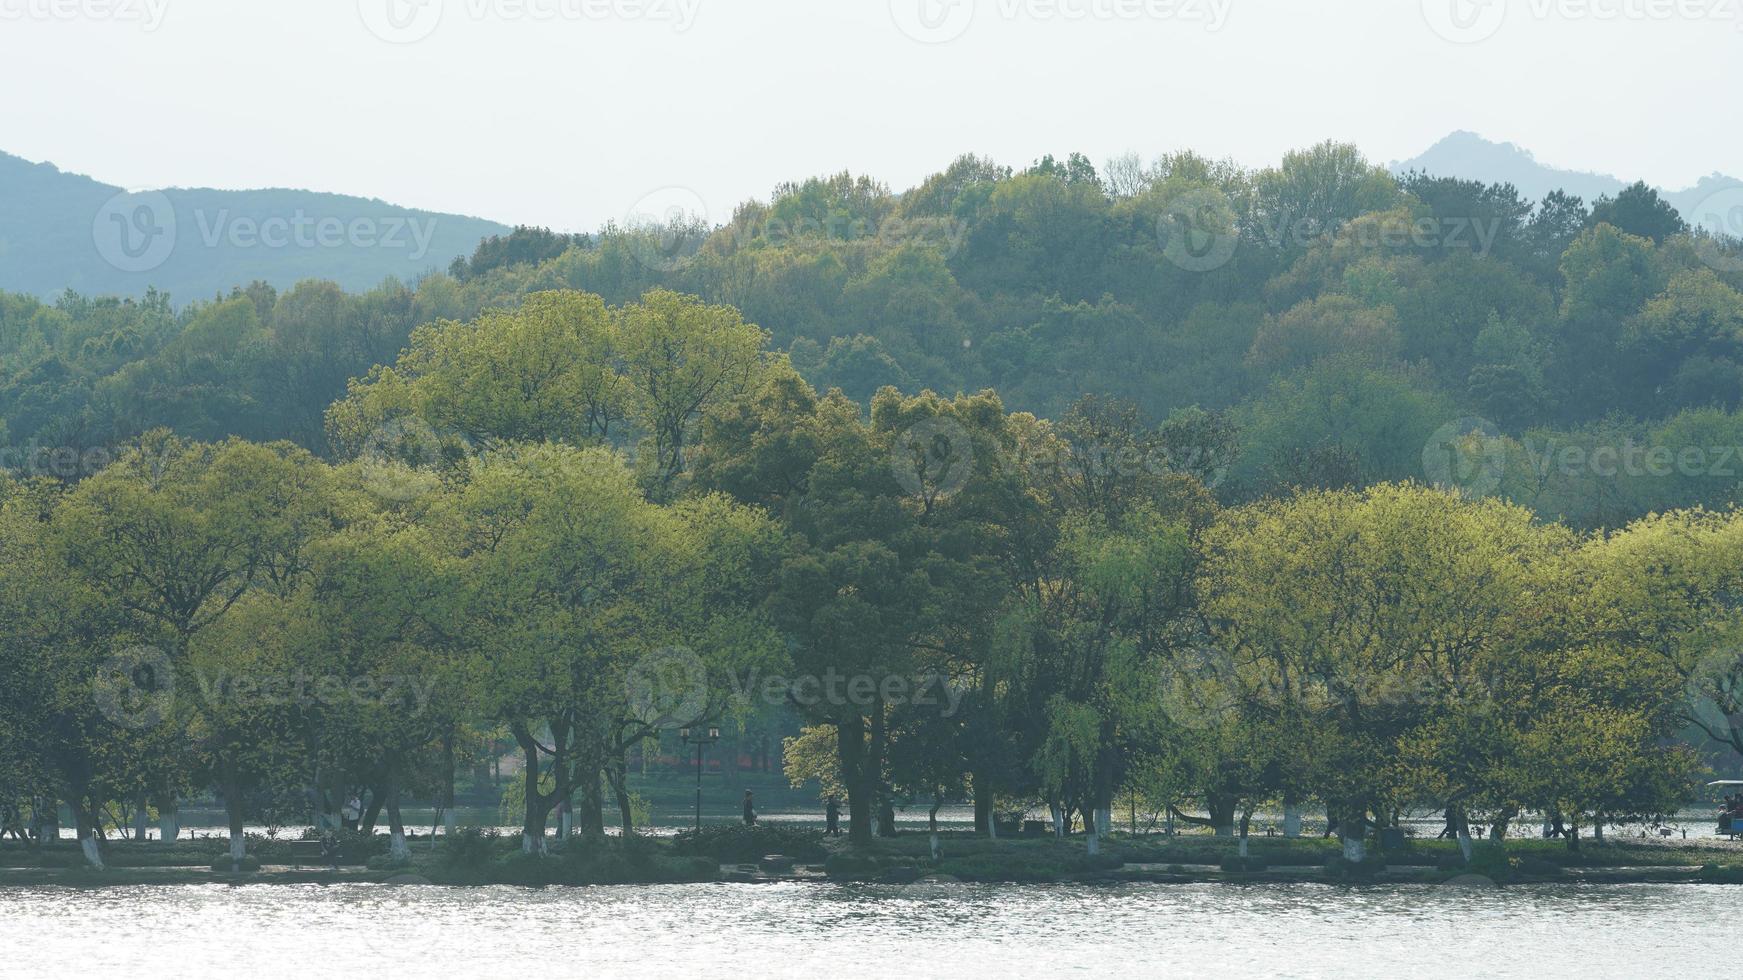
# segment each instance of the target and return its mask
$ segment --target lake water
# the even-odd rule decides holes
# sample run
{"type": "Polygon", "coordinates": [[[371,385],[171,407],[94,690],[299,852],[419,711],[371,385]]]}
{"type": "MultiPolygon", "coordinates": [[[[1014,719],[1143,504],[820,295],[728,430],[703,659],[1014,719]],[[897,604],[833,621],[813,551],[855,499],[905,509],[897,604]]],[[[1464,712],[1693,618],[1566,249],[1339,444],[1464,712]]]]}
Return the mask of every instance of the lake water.
{"type": "Polygon", "coordinates": [[[641,886],[538,890],[415,886],[192,886],[97,889],[0,889],[0,976],[235,977],[545,978],[596,977],[866,978],[1097,975],[1261,978],[1476,977],[1726,977],[1735,972],[1735,917],[1743,887],[1686,885],[1478,887],[1418,886],[999,886],[925,881],[908,887],[822,884],[641,886]]]}

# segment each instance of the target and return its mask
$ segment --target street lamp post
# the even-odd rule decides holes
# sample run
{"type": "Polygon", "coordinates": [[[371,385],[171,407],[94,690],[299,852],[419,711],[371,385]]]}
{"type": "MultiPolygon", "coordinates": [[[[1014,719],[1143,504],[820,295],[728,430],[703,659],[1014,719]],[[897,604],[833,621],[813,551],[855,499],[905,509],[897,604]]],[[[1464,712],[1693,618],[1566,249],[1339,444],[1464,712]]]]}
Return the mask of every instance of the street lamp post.
{"type": "Polygon", "coordinates": [[[721,739],[719,727],[710,727],[705,736],[698,732],[693,736],[690,728],[679,729],[682,743],[696,746],[696,784],[695,807],[695,827],[698,832],[701,828],[701,814],[702,780],[704,757],[704,747],[716,743],[721,739]]]}

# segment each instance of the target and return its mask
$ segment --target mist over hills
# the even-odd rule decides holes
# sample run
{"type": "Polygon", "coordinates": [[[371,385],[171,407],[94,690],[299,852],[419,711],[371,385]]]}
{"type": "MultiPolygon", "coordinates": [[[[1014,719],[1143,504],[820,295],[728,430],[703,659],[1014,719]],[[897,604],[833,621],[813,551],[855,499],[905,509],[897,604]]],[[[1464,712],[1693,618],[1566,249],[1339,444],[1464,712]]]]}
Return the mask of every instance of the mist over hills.
{"type": "MultiPolygon", "coordinates": [[[[1606,195],[1613,196],[1635,181],[1605,174],[1558,168],[1539,162],[1531,152],[1513,143],[1491,141],[1469,131],[1453,133],[1412,159],[1391,163],[1388,168],[1398,174],[1419,170],[1434,175],[1514,185],[1524,197],[1538,202],[1551,191],[1560,190],[1581,197],[1589,204],[1606,195]]],[[[1743,180],[1717,173],[1702,178],[1694,187],[1680,189],[1658,188],[1662,196],[1677,209],[1690,224],[1735,235],[1740,229],[1727,226],[1723,212],[1743,201],[1726,193],[1743,189],[1743,180]]]]}
{"type": "Polygon", "coordinates": [[[348,290],[368,289],[390,276],[410,279],[472,252],[482,238],[509,232],[508,226],[477,218],[405,208],[381,200],[289,189],[229,190],[182,188],[133,194],[90,178],[0,152],[0,289],[50,298],[69,288],[84,294],[141,295],[154,286],[180,304],[261,279],[283,290],[306,278],[330,279],[348,290]]]}

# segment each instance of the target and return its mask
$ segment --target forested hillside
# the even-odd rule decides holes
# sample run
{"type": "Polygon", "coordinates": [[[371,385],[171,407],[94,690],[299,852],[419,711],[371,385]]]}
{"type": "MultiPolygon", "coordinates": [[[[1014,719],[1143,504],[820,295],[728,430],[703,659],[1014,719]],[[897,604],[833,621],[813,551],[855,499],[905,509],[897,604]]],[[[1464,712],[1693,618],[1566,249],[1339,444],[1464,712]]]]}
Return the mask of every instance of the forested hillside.
{"type": "Polygon", "coordinates": [[[509,231],[505,226],[478,218],[411,209],[374,199],[290,189],[221,190],[208,188],[181,188],[135,193],[83,176],[0,152],[0,289],[48,298],[66,291],[140,297],[152,286],[183,301],[204,297],[259,278],[285,288],[306,277],[329,279],[351,289],[367,289],[389,276],[418,277],[470,252],[483,237],[509,231]]]}
{"type": "Polygon", "coordinates": [[[189,438],[289,439],[328,454],[323,412],[375,366],[393,364],[419,326],[517,306],[539,290],[580,289],[621,305],[661,287],[738,308],[811,383],[866,401],[882,386],[949,393],[996,389],[1007,407],[1057,419],[1084,395],[1131,402],[1143,416],[1183,431],[1220,497],[1235,502],[1289,487],[1339,488],[1407,478],[1457,483],[1472,493],[1496,493],[1581,526],[1615,525],[1650,511],[1732,499],[1743,436],[1743,252],[1697,230],[1644,184],[1592,202],[1556,192],[1531,202],[1511,188],[1415,174],[1395,177],[1348,146],[1324,143],[1257,172],[1188,154],[1097,166],[1077,155],[1018,169],[968,156],[905,192],[845,174],[780,186],[769,200],[743,203],[726,226],[609,227],[587,239],[527,230],[489,241],[446,273],[354,293],[315,279],[286,290],[241,283],[226,297],[175,308],[159,294],[135,301],[67,294],[53,303],[0,295],[0,421],[9,467],[75,478],[91,468],[84,460],[161,425],[189,438]]]}

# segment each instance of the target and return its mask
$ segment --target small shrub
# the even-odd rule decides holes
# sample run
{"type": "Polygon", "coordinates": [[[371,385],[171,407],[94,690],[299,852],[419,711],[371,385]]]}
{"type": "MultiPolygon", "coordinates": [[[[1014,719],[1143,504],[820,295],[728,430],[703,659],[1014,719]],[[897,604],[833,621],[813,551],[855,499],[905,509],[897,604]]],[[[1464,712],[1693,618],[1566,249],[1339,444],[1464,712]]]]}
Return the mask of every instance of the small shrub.
{"type": "Polygon", "coordinates": [[[1351,861],[1340,854],[1328,860],[1324,868],[1327,875],[1339,881],[1357,881],[1371,879],[1386,868],[1384,859],[1374,855],[1370,855],[1360,862],[1351,861]]]}
{"type": "Polygon", "coordinates": [[[1117,870],[1123,867],[1126,862],[1123,856],[1114,852],[1105,851],[1096,855],[1085,855],[1081,863],[1084,869],[1095,871],[1117,870]]]}
{"type": "Polygon", "coordinates": [[[719,864],[710,858],[700,857],[678,857],[656,856],[651,859],[650,868],[653,873],[653,880],[660,883],[680,883],[709,882],[718,879],[720,871],[719,864]]]}
{"type": "MultiPolygon", "coordinates": [[[[644,868],[653,864],[661,847],[653,838],[632,834],[627,834],[616,839],[616,845],[627,862],[633,867],[644,868]]],[[[693,857],[705,857],[700,855],[687,855],[686,858],[693,857]]],[[[717,866],[718,862],[714,860],[713,864],[717,866]]]]}
{"type": "Polygon", "coordinates": [[[445,837],[438,852],[440,862],[443,866],[458,870],[475,870],[483,867],[502,851],[500,834],[493,828],[466,827],[451,837],[445,837]]]}
{"type": "Polygon", "coordinates": [[[1059,856],[1013,853],[996,854],[987,853],[949,859],[940,862],[936,869],[937,873],[969,881],[1036,882],[1056,881],[1073,872],[1074,868],[1059,856]]]}
{"type": "Polygon", "coordinates": [[[560,859],[515,851],[495,859],[488,868],[488,880],[493,883],[537,887],[559,883],[563,877],[560,859]]]}
{"type": "Polygon", "coordinates": [[[681,832],[674,838],[674,849],[679,855],[709,857],[724,863],[754,863],[771,854],[782,854],[804,861],[821,861],[829,854],[820,831],[802,828],[771,825],[746,826],[741,824],[723,824],[681,832]]]}
{"type": "Polygon", "coordinates": [[[829,855],[824,864],[825,872],[831,877],[853,877],[875,873],[880,864],[874,855],[847,852],[842,852],[829,855]]]}
{"type": "Polygon", "coordinates": [[[1527,855],[1517,859],[1513,868],[1520,874],[1543,877],[1561,875],[1564,866],[1556,862],[1532,855],[1527,855]]]}
{"type": "Polygon", "coordinates": [[[396,858],[391,854],[382,854],[369,857],[364,865],[371,871],[384,871],[401,869],[409,867],[414,863],[411,857],[396,858]]]}
{"type": "Polygon", "coordinates": [[[1743,866],[1731,865],[1705,864],[1696,875],[1698,881],[1709,884],[1743,884],[1743,866]]]}
{"type": "Polygon", "coordinates": [[[1264,860],[1255,856],[1251,856],[1244,858],[1237,856],[1230,856],[1223,859],[1220,865],[1221,871],[1233,873],[1244,873],[1261,872],[1267,870],[1267,866],[1264,860]]]}
{"type": "Polygon", "coordinates": [[[1475,849],[1471,862],[1467,864],[1460,862],[1455,869],[1466,873],[1479,874],[1496,881],[1504,881],[1513,876],[1518,864],[1517,859],[1511,858],[1502,847],[1491,845],[1475,849]]]}
{"type": "Polygon", "coordinates": [[[260,859],[252,855],[246,855],[238,866],[229,856],[225,855],[212,863],[210,868],[213,872],[222,873],[231,873],[234,866],[239,873],[254,873],[259,871],[261,867],[260,859]]]}

